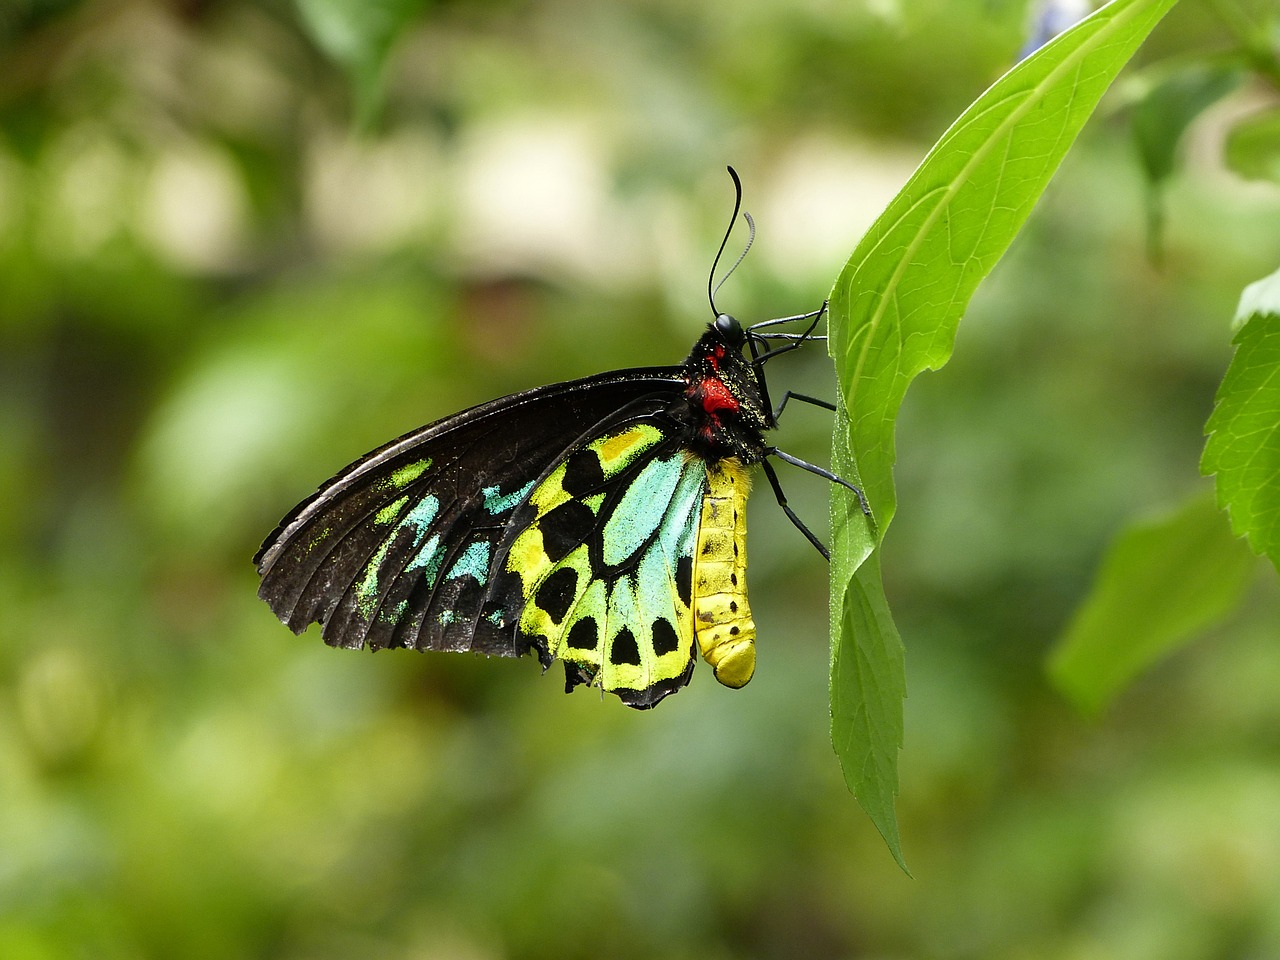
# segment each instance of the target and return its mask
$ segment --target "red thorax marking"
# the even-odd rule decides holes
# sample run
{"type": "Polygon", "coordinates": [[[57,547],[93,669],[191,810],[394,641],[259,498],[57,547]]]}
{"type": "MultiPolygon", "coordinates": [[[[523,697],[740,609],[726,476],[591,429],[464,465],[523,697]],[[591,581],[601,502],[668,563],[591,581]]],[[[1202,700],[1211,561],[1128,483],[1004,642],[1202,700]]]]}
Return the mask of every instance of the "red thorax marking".
{"type": "Polygon", "coordinates": [[[698,391],[704,411],[713,416],[718,412],[723,410],[738,411],[740,404],[723,382],[716,378],[706,378],[698,386],[698,391]]]}

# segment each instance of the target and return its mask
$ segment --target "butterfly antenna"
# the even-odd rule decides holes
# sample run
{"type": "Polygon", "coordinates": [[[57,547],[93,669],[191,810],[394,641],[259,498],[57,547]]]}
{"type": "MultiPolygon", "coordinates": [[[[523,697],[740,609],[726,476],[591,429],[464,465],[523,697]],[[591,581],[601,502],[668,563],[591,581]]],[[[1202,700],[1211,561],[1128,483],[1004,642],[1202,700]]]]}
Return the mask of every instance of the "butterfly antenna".
{"type": "Polygon", "coordinates": [[[753,244],[755,236],[754,221],[749,213],[743,213],[749,227],[749,237],[747,243],[735,262],[721,279],[719,283],[715,283],[715,273],[737,219],[742,199],[742,185],[738,175],[732,166],[727,167],[735,187],[735,205],[726,231],[712,265],[708,279],[708,296],[713,315],[718,317],[720,313],[715,303],[714,297],[724,283],[740,264],[753,244]]]}
{"type": "Polygon", "coordinates": [[[716,285],[713,294],[718,292],[720,288],[728,279],[741,263],[749,251],[754,241],[755,235],[754,221],[749,212],[744,211],[743,216],[746,220],[749,226],[749,235],[748,240],[744,248],[733,265],[726,273],[716,285]]]}

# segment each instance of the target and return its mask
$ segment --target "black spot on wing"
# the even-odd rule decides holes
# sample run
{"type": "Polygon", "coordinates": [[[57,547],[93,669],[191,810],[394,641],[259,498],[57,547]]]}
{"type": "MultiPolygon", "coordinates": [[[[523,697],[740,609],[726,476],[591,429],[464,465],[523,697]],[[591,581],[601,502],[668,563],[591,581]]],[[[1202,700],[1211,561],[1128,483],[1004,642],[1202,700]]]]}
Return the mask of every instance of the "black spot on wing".
{"type": "Polygon", "coordinates": [[[568,611],[576,594],[578,579],[578,572],[570,567],[562,567],[557,569],[544,579],[536,594],[536,604],[547,613],[553,624],[559,625],[568,611]]]}
{"type": "Polygon", "coordinates": [[[552,562],[558,562],[587,538],[596,523],[596,515],[585,503],[575,500],[569,500],[547,513],[539,522],[542,533],[544,551],[552,562]]]}
{"type": "Polygon", "coordinates": [[[594,491],[603,483],[604,477],[599,457],[593,450],[583,448],[576,451],[569,456],[565,463],[565,473],[562,483],[563,490],[573,497],[579,497],[594,491]]]}
{"type": "Polygon", "coordinates": [[[675,573],[675,581],[678,595],[682,603],[687,607],[691,606],[692,576],[693,562],[691,556],[681,555],[677,561],[675,573]]]}
{"type": "Polygon", "coordinates": [[[566,641],[569,648],[588,651],[597,649],[599,640],[597,623],[593,617],[583,617],[575,622],[569,632],[566,641]]]}
{"type": "Polygon", "coordinates": [[[641,664],[640,651],[635,637],[629,628],[624,627],[614,638],[610,648],[609,658],[614,665],[633,665],[637,666],[641,664]]]}
{"type": "Polygon", "coordinates": [[[668,620],[661,618],[656,618],[653,622],[651,628],[652,641],[655,654],[662,655],[673,652],[679,648],[679,639],[676,632],[668,620]]]}

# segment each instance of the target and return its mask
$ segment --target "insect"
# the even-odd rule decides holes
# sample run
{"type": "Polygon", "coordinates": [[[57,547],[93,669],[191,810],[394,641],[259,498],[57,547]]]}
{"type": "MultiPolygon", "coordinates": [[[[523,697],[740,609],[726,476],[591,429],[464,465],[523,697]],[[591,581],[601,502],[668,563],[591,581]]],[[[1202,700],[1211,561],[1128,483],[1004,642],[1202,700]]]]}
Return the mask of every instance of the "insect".
{"type": "Polygon", "coordinates": [[[854,490],[867,511],[862,493],[830,472],[785,453],[763,439],[790,398],[835,409],[827,402],[787,391],[776,410],[770,403],[764,363],[817,337],[813,332],[826,309],[744,326],[716,308],[711,282],[741,206],[741,182],[730,167],[738,197],[707,285],[714,318],[680,366],[628,369],[534,389],[479,405],[406,434],[348,465],[286,516],[253,557],[262,578],[259,594],[295,633],[318,621],[330,646],[458,651],[517,657],[533,650],[545,670],[557,658],[565,664],[567,693],[582,684],[598,686],[636,709],[650,708],[688,683],[699,652],[723,685],[740,689],[755,672],[755,630],[746,590],[745,508],[752,466],[760,465],[786,515],[825,557],[828,551],[790,508],[769,458],[783,460],[854,490]],[[803,333],[760,332],[782,324],[807,321],[803,333]]]}

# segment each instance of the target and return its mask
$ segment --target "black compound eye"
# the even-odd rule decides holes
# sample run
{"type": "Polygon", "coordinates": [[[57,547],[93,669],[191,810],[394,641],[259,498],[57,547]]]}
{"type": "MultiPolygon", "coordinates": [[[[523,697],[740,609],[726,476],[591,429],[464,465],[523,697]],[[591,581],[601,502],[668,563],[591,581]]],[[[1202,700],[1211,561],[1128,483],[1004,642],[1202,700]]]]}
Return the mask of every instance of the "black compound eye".
{"type": "Polygon", "coordinates": [[[731,342],[741,342],[743,338],[742,327],[734,317],[728,314],[719,314],[714,323],[715,329],[727,340],[731,342]]]}

